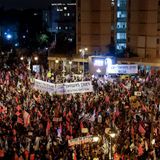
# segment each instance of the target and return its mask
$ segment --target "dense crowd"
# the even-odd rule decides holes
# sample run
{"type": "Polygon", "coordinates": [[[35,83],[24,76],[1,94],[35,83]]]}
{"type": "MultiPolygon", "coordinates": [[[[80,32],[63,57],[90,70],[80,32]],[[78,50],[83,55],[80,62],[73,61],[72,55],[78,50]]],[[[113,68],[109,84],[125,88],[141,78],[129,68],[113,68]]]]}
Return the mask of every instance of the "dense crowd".
{"type": "MultiPolygon", "coordinates": [[[[114,160],[122,159],[131,160],[156,160],[160,159],[160,77],[157,73],[152,74],[148,74],[143,77],[135,76],[128,79],[104,80],[94,79],[92,80],[94,92],[81,94],[59,95],[50,95],[47,93],[43,93],[34,89],[30,73],[29,73],[25,64],[14,65],[0,69],[0,159],[27,160],[90,160],[95,159],[104,160],[108,160],[109,151],[108,147],[110,143],[110,139],[108,133],[112,130],[116,133],[116,137],[112,139],[112,149],[114,160]],[[88,143],[69,147],[67,141],[75,138],[87,136],[88,135],[95,135],[101,137],[98,143],[88,143]],[[88,133],[81,133],[82,128],[88,128],[88,133]],[[140,92],[140,95],[135,96],[135,91],[140,92]]],[[[36,75],[36,78],[41,78],[44,80],[48,80],[47,75],[36,75]]]]}

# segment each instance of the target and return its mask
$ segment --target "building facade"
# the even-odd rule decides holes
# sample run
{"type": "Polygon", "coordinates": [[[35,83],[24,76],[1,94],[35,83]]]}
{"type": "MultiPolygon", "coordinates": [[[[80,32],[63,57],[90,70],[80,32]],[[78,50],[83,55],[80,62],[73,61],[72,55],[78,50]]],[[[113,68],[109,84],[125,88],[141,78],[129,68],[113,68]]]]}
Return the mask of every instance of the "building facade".
{"type": "Polygon", "coordinates": [[[90,54],[97,53],[106,53],[107,47],[107,45],[111,44],[111,1],[107,0],[99,0],[101,1],[95,0],[77,0],[77,18],[76,22],[77,26],[77,37],[76,42],[77,40],[77,52],[78,54],[78,50],[82,48],[88,48],[88,53],[92,53],[90,54]]]}
{"type": "Polygon", "coordinates": [[[128,16],[127,35],[127,45],[131,50],[132,52],[136,53],[139,57],[151,59],[154,58],[159,58],[160,56],[160,1],[158,0],[128,0],[128,16]]]}

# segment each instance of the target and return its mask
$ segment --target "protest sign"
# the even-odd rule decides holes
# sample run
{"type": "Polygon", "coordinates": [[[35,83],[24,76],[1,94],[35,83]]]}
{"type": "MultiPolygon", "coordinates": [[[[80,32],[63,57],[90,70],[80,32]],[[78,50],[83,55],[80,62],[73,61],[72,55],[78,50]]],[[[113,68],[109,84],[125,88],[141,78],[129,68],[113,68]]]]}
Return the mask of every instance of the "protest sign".
{"type": "Polygon", "coordinates": [[[71,146],[83,144],[93,142],[93,136],[91,135],[89,136],[81,137],[69,140],[68,141],[68,145],[71,146]]]}
{"type": "Polygon", "coordinates": [[[62,121],[62,117],[58,118],[54,117],[53,120],[53,122],[61,122],[62,121]]]}
{"type": "Polygon", "coordinates": [[[88,128],[82,128],[81,131],[83,133],[88,133],[88,128]]]}
{"type": "Polygon", "coordinates": [[[135,91],[134,94],[136,96],[141,96],[141,92],[137,91],[135,91]]]}

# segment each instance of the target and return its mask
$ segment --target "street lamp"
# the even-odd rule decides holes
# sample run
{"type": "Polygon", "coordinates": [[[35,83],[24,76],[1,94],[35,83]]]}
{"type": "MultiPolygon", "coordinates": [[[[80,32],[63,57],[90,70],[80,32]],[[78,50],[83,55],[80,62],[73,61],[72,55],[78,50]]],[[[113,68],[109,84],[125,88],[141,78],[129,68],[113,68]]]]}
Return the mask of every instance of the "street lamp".
{"type": "Polygon", "coordinates": [[[84,57],[87,50],[88,52],[88,48],[82,48],[84,49],[80,49],[79,51],[81,54],[83,58],[83,80],[84,78],[84,74],[85,70],[84,65],[84,57]]]}
{"type": "Polygon", "coordinates": [[[70,69],[70,73],[71,71],[71,69],[72,61],[69,61],[70,69]]]}
{"type": "Polygon", "coordinates": [[[55,60],[55,63],[59,63],[59,60],[55,60]]]}
{"type": "Polygon", "coordinates": [[[111,138],[115,138],[116,134],[115,133],[111,133],[109,134],[111,138]]]}
{"type": "Polygon", "coordinates": [[[35,56],[34,59],[36,61],[38,61],[38,56],[35,56]]]}
{"type": "Polygon", "coordinates": [[[115,138],[116,137],[116,133],[115,133],[110,130],[109,134],[108,134],[110,137],[110,149],[109,156],[109,160],[113,160],[112,153],[112,138],[115,138]]]}
{"type": "Polygon", "coordinates": [[[72,63],[72,61],[69,61],[70,66],[72,63]]]}
{"type": "Polygon", "coordinates": [[[21,59],[19,60],[22,60],[23,62],[24,58],[23,56],[19,58],[21,59]]]}

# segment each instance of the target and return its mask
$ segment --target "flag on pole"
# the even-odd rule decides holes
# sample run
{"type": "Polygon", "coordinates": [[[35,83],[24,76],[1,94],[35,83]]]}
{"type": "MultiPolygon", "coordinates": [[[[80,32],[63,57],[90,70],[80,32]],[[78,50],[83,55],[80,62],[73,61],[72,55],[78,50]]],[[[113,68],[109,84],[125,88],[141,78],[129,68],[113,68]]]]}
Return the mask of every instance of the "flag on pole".
{"type": "Polygon", "coordinates": [[[21,110],[21,106],[19,105],[15,108],[19,111],[21,110]]]}
{"type": "Polygon", "coordinates": [[[81,129],[84,128],[82,120],[80,123],[80,127],[81,129]]]}
{"type": "Polygon", "coordinates": [[[17,119],[17,123],[23,124],[23,122],[22,118],[18,117],[17,119]]]}
{"type": "Polygon", "coordinates": [[[24,125],[26,128],[30,123],[30,114],[28,112],[24,111],[23,113],[24,125]]]}
{"type": "Polygon", "coordinates": [[[145,130],[142,126],[141,124],[140,124],[138,129],[141,134],[145,134],[146,131],[145,130]]]}
{"type": "Polygon", "coordinates": [[[134,136],[134,129],[132,125],[131,130],[131,135],[134,136]]]}
{"type": "Polygon", "coordinates": [[[47,121],[46,133],[47,137],[49,134],[51,125],[50,124],[50,120],[47,121]]]}
{"type": "Polygon", "coordinates": [[[140,144],[138,148],[138,155],[141,156],[144,152],[141,144],[140,144]]]}

